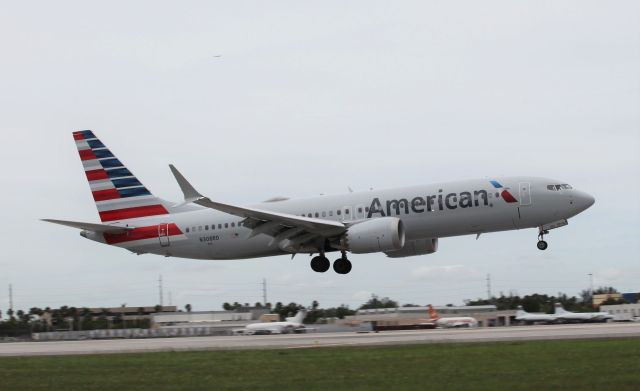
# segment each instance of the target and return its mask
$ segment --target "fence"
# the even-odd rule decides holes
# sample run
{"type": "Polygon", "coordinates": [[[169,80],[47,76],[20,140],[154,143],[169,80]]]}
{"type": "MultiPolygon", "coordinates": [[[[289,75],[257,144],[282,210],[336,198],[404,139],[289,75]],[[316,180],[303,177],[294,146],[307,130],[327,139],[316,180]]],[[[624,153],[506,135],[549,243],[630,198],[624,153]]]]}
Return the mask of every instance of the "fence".
{"type": "Polygon", "coordinates": [[[116,329],[110,330],[102,329],[98,330],[76,331],[64,331],[32,333],[32,340],[37,341],[81,340],[86,339],[107,339],[148,338],[185,337],[199,336],[232,335],[231,330],[218,327],[190,327],[186,328],[147,329],[116,329]]]}

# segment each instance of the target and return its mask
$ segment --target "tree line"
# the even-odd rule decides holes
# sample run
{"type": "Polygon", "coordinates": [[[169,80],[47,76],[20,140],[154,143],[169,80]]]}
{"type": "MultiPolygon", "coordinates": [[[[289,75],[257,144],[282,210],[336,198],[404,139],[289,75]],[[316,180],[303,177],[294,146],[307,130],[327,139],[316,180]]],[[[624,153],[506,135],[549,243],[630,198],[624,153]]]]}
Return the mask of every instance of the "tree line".
{"type": "MultiPolygon", "coordinates": [[[[115,329],[126,328],[149,328],[151,324],[142,307],[138,308],[139,319],[135,314],[132,320],[125,319],[124,314],[116,311],[110,312],[105,308],[98,314],[91,312],[89,308],[78,308],[70,306],[63,306],[57,309],[32,307],[27,311],[20,310],[16,311],[7,310],[4,317],[0,309],[0,337],[11,337],[27,335],[33,332],[69,330],[115,329]]],[[[252,307],[249,303],[225,302],[222,307],[227,311],[244,311],[248,308],[262,309],[274,314],[278,314],[281,320],[294,315],[304,308],[308,311],[303,323],[311,324],[325,321],[332,318],[342,319],[355,314],[357,310],[367,309],[396,308],[401,306],[398,301],[372,294],[367,301],[355,309],[343,304],[336,307],[321,308],[319,303],[316,299],[308,306],[293,302],[286,304],[281,302],[271,303],[255,303],[252,307]]],[[[534,294],[521,296],[510,294],[485,299],[465,300],[465,305],[495,305],[498,310],[513,310],[520,306],[528,312],[541,312],[552,313],[556,302],[561,303],[568,311],[593,311],[592,302],[592,294],[611,293],[619,293],[614,287],[601,287],[592,291],[584,290],[577,296],[571,296],[561,293],[556,295],[534,294]]],[[[623,304],[628,302],[623,299],[610,299],[601,304],[623,304]]],[[[186,304],[184,309],[191,313],[192,305],[186,304]]],[[[156,304],[155,311],[160,312],[163,308],[156,304]]],[[[416,304],[406,303],[403,307],[417,306],[416,304]]],[[[127,317],[132,318],[130,312],[127,317]]]]}

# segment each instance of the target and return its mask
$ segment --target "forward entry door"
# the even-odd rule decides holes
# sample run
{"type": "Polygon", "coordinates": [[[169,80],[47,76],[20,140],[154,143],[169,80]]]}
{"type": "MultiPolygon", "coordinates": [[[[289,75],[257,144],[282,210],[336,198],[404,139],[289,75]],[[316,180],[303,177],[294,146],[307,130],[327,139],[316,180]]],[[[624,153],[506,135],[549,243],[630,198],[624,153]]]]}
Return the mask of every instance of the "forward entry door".
{"type": "Polygon", "coordinates": [[[529,182],[520,182],[519,185],[520,206],[530,206],[532,203],[530,184],[529,182]]]}

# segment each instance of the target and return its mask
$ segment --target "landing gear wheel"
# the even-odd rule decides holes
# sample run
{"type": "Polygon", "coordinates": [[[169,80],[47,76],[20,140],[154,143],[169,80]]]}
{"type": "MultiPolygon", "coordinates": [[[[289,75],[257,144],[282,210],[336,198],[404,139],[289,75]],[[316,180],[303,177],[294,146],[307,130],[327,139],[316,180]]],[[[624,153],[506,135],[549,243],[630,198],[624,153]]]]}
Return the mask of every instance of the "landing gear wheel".
{"type": "Polygon", "coordinates": [[[313,271],[317,272],[322,273],[326,272],[330,267],[331,266],[330,262],[326,257],[322,256],[317,256],[312,258],[310,265],[313,271]]]}
{"type": "Polygon", "coordinates": [[[341,259],[338,259],[334,262],[333,267],[334,271],[339,274],[347,274],[351,271],[352,267],[351,263],[348,259],[344,258],[339,258],[341,259]]]}
{"type": "Polygon", "coordinates": [[[548,246],[547,242],[543,240],[541,240],[537,242],[537,248],[540,250],[546,250],[548,246]]]}

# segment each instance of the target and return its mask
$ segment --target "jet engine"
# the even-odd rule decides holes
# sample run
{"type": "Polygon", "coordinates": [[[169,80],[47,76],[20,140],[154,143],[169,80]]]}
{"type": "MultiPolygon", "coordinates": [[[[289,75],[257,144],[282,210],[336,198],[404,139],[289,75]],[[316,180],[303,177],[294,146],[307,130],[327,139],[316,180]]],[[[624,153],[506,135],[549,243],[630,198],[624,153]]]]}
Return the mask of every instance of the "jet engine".
{"type": "Polygon", "coordinates": [[[367,253],[393,251],[402,249],[405,242],[405,232],[404,225],[400,219],[393,217],[382,217],[361,222],[349,227],[347,231],[340,241],[340,248],[356,253],[367,253]]]}
{"type": "Polygon", "coordinates": [[[415,240],[407,241],[402,249],[391,251],[386,251],[385,253],[388,257],[395,258],[399,258],[406,257],[429,254],[436,252],[438,248],[438,238],[427,238],[423,239],[419,239],[415,240]]]}

